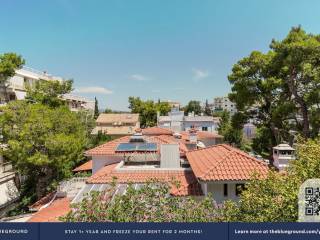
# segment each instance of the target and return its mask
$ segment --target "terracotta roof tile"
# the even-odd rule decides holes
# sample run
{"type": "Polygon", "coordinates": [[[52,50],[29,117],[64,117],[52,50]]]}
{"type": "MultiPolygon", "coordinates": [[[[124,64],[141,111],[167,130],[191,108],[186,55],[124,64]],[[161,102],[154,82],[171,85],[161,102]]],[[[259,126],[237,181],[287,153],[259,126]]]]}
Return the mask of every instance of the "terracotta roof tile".
{"type": "Polygon", "coordinates": [[[194,175],[192,171],[166,170],[119,170],[115,169],[117,164],[113,164],[104,167],[91,177],[87,181],[87,183],[96,184],[100,184],[111,183],[115,178],[118,183],[144,183],[150,180],[154,179],[160,182],[168,182],[171,186],[171,194],[176,196],[197,195],[202,195],[201,187],[194,175]],[[173,181],[178,181],[180,186],[178,189],[174,184],[169,183],[173,181]]]}
{"type": "Polygon", "coordinates": [[[139,114],[123,113],[101,113],[98,117],[96,121],[98,123],[113,123],[117,122],[126,123],[135,123],[139,121],[139,114]]]}
{"type": "Polygon", "coordinates": [[[42,209],[33,215],[28,221],[29,222],[59,222],[58,218],[66,214],[70,211],[70,199],[66,198],[59,198],[55,200],[47,207],[42,209]]]}
{"type": "Polygon", "coordinates": [[[145,135],[172,135],[173,133],[174,132],[169,129],[166,129],[158,127],[151,127],[143,129],[142,130],[142,134],[145,135]]]}
{"type": "Polygon", "coordinates": [[[56,192],[54,191],[49,193],[45,196],[40,199],[36,202],[32,204],[32,205],[28,207],[31,211],[36,211],[38,210],[43,206],[51,201],[54,197],[56,192]]]}
{"type": "MultiPolygon", "coordinates": [[[[213,138],[223,138],[223,136],[216,133],[205,131],[197,131],[197,137],[200,141],[202,139],[213,138]]],[[[189,139],[189,132],[185,131],[183,131],[182,133],[181,131],[182,139],[187,140],[189,139]]]]}
{"type": "Polygon", "coordinates": [[[79,166],[72,170],[75,172],[88,171],[92,170],[92,160],[90,160],[88,161],[83,164],[79,166]]]}
{"type": "Polygon", "coordinates": [[[258,173],[262,177],[266,176],[269,168],[267,164],[254,158],[250,156],[244,152],[232,147],[225,144],[220,144],[222,145],[217,145],[203,149],[198,150],[190,151],[186,153],[187,158],[196,177],[204,181],[214,181],[237,180],[249,180],[254,172],[258,173]]]}
{"type": "MultiPolygon", "coordinates": [[[[125,136],[108,142],[89,150],[84,153],[88,156],[99,155],[111,155],[122,154],[115,151],[120,143],[125,143],[129,142],[130,138],[130,136],[125,136]]],[[[180,149],[180,154],[184,154],[187,150],[186,146],[182,143],[177,142],[173,136],[165,135],[161,135],[157,136],[144,136],[148,143],[149,142],[153,142],[157,144],[158,146],[158,152],[160,149],[159,145],[162,144],[179,143],[180,149]]]]}

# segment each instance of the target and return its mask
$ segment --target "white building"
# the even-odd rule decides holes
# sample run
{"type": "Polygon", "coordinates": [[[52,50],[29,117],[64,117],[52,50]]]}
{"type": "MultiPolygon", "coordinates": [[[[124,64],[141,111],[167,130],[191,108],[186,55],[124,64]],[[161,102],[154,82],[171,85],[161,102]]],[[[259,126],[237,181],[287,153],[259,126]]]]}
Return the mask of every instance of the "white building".
{"type": "Polygon", "coordinates": [[[236,105],[236,104],[230,101],[228,97],[216,97],[215,99],[214,97],[213,106],[212,104],[213,109],[212,109],[214,112],[225,111],[229,112],[232,115],[237,112],[236,105]]]}
{"type": "Polygon", "coordinates": [[[289,162],[293,160],[295,160],[295,154],[294,156],[295,149],[290,146],[291,145],[285,144],[280,144],[274,147],[273,148],[273,165],[280,171],[284,170],[289,166],[289,162]]]}
{"type": "Polygon", "coordinates": [[[195,113],[191,113],[187,116],[184,116],[184,112],[179,110],[175,108],[172,108],[171,112],[168,113],[168,116],[157,116],[158,127],[173,130],[171,131],[176,132],[189,131],[191,128],[200,131],[206,131],[216,133],[220,119],[220,118],[209,116],[198,116],[193,114],[195,113]]]}
{"type": "MultiPolygon", "coordinates": [[[[8,83],[6,88],[0,86],[0,103],[5,105],[8,101],[17,100],[21,100],[25,99],[27,92],[27,87],[33,87],[37,81],[42,80],[51,81],[55,80],[59,81],[63,81],[64,79],[60,77],[51,75],[44,71],[39,71],[28,67],[24,67],[24,68],[16,70],[16,74],[13,77],[9,78],[8,83]]],[[[86,99],[80,96],[70,95],[72,94],[67,94],[61,97],[66,100],[69,106],[72,111],[84,110],[94,111],[94,101],[86,99]]]]}

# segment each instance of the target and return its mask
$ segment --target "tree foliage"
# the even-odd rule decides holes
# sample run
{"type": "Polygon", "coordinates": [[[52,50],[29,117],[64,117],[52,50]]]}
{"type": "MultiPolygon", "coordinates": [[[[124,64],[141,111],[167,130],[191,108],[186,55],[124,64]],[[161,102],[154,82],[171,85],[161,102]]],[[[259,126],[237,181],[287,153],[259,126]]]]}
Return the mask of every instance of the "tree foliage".
{"type": "Polygon", "coordinates": [[[84,128],[76,113],[71,112],[67,107],[63,106],[55,108],[50,108],[49,106],[37,103],[35,104],[29,104],[23,101],[15,101],[8,104],[3,110],[0,120],[4,141],[7,145],[3,153],[12,163],[15,169],[23,176],[27,179],[25,183],[33,183],[29,186],[29,193],[36,194],[37,199],[43,196],[50,185],[70,175],[71,171],[75,164],[83,158],[83,150],[86,144],[86,136],[84,128]]]}
{"type": "Polygon", "coordinates": [[[94,118],[97,119],[99,115],[99,111],[98,102],[97,98],[95,96],[95,103],[94,114],[94,118]]]}
{"type": "Polygon", "coordinates": [[[184,110],[185,115],[188,115],[188,113],[192,113],[192,112],[196,115],[200,115],[202,113],[202,109],[200,101],[192,100],[191,101],[190,100],[186,106],[185,106],[183,110],[184,110]]]}
{"type": "Polygon", "coordinates": [[[206,100],[204,110],[204,114],[207,116],[212,116],[212,114],[213,114],[208,102],[208,100],[206,100]]]}
{"type": "Polygon", "coordinates": [[[315,140],[309,140],[306,142],[302,142],[298,145],[297,152],[297,159],[291,162],[288,170],[286,173],[282,173],[271,171],[265,180],[255,179],[246,185],[247,189],[241,195],[239,203],[228,201],[224,206],[221,212],[221,221],[234,221],[257,222],[290,222],[297,221],[298,215],[298,194],[300,185],[308,179],[319,177],[320,161],[319,155],[320,153],[320,139],[315,140]]]}
{"type": "Polygon", "coordinates": [[[61,98],[63,94],[71,93],[73,81],[71,80],[60,81],[56,80],[49,81],[45,80],[39,80],[41,81],[36,81],[36,83],[35,84],[31,86],[27,86],[27,93],[26,100],[30,102],[31,103],[38,103],[50,106],[51,107],[57,107],[61,106],[66,105],[66,101],[61,98]]]}
{"type": "MultiPolygon", "coordinates": [[[[273,40],[270,46],[270,51],[266,53],[262,53],[254,50],[249,56],[242,59],[235,64],[232,69],[232,73],[228,76],[229,80],[232,85],[232,92],[229,96],[230,100],[236,103],[238,111],[243,113],[248,118],[254,119],[257,126],[260,130],[257,141],[265,141],[266,144],[264,148],[259,147],[255,149],[258,152],[262,150],[271,154],[271,147],[283,141],[288,141],[290,137],[290,131],[296,131],[306,137],[316,137],[319,133],[319,114],[320,92],[320,38],[318,35],[308,34],[299,27],[292,29],[284,40],[278,41],[273,40]],[[268,142],[263,139],[270,139],[268,142]]],[[[254,146],[259,146],[259,144],[254,144],[254,146]]]]}
{"type": "Polygon", "coordinates": [[[157,115],[158,111],[161,115],[166,115],[170,111],[170,107],[168,103],[166,102],[159,102],[161,101],[156,102],[149,100],[144,101],[142,100],[138,97],[129,97],[129,110],[130,108],[132,113],[139,113],[140,117],[140,123],[141,127],[151,127],[156,125],[157,123],[157,115]]]}
{"type": "Polygon", "coordinates": [[[8,100],[7,92],[8,79],[13,76],[15,75],[15,70],[22,68],[22,67],[25,63],[25,60],[21,57],[23,56],[18,55],[15,53],[3,53],[5,54],[0,54],[0,83],[4,89],[4,96],[5,100],[8,100]]]}
{"type": "Polygon", "coordinates": [[[71,211],[61,219],[64,221],[71,222],[106,222],[110,221],[115,222],[203,222],[214,221],[216,217],[216,210],[211,197],[207,197],[201,200],[197,200],[191,197],[170,197],[168,184],[158,183],[154,181],[148,182],[139,189],[135,189],[133,185],[129,185],[124,195],[114,195],[115,189],[115,184],[109,189],[101,193],[95,192],[86,198],[81,202],[73,205],[71,211]]]}
{"type": "Polygon", "coordinates": [[[15,53],[5,53],[0,55],[0,82],[1,84],[5,83],[8,79],[10,77],[14,76],[15,74],[15,70],[19,69],[25,64],[25,60],[21,57],[23,56],[18,55],[15,53]]]}

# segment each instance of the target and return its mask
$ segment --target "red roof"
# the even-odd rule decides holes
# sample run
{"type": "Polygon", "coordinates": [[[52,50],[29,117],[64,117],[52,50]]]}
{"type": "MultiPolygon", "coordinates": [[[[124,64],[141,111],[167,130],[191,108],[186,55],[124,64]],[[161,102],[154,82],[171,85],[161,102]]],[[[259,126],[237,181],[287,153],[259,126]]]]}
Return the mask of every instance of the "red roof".
{"type": "Polygon", "coordinates": [[[70,211],[70,199],[66,198],[59,198],[53,201],[49,206],[42,209],[34,214],[28,221],[29,222],[59,222],[58,218],[66,214],[70,211]]]}
{"type": "MultiPolygon", "coordinates": [[[[89,150],[84,153],[88,156],[99,155],[121,155],[124,153],[116,153],[117,146],[121,143],[128,143],[130,139],[131,136],[125,136],[108,142],[89,150]]],[[[158,146],[158,151],[159,149],[159,145],[162,144],[179,143],[180,148],[180,154],[184,154],[187,149],[184,145],[184,144],[180,143],[173,136],[165,135],[160,135],[158,136],[144,136],[148,143],[149,142],[153,142],[157,144],[158,146]]]]}
{"type": "Polygon", "coordinates": [[[92,160],[90,160],[85,163],[79,166],[72,170],[75,172],[88,171],[92,170],[92,160]]]}
{"type": "Polygon", "coordinates": [[[194,175],[192,171],[166,170],[118,170],[114,168],[118,165],[117,164],[113,164],[104,167],[101,169],[87,180],[87,183],[96,184],[101,184],[110,183],[116,178],[117,183],[144,183],[150,180],[154,179],[160,182],[166,182],[171,185],[171,189],[170,193],[175,196],[198,195],[202,195],[201,187],[194,175]],[[173,181],[178,181],[180,186],[178,188],[173,184],[170,183],[173,181]]]}
{"type": "MultiPolygon", "coordinates": [[[[216,133],[205,131],[197,131],[196,134],[197,134],[197,138],[201,140],[201,139],[214,138],[223,138],[223,136],[216,133]]],[[[181,132],[182,138],[182,139],[187,140],[189,139],[189,132],[185,131],[183,132],[181,132]]]]}
{"type": "Polygon", "coordinates": [[[252,157],[246,153],[230,146],[225,144],[221,144],[206,148],[197,150],[190,151],[186,153],[187,158],[196,177],[204,181],[215,181],[238,180],[249,180],[254,172],[258,173],[262,177],[266,176],[269,168],[267,164],[263,162],[252,157]]]}
{"type": "Polygon", "coordinates": [[[152,136],[161,135],[171,135],[173,134],[173,130],[172,132],[171,130],[158,127],[150,127],[148,128],[142,129],[142,134],[145,135],[154,135],[152,136]]]}
{"type": "Polygon", "coordinates": [[[37,211],[43,206],[51,201],[54,197],[56,193],[55,191],[49,193],[45,196],[40,199],[36,202],[32,204],[32,205],[28,207],[30,211],[37,211]]]}

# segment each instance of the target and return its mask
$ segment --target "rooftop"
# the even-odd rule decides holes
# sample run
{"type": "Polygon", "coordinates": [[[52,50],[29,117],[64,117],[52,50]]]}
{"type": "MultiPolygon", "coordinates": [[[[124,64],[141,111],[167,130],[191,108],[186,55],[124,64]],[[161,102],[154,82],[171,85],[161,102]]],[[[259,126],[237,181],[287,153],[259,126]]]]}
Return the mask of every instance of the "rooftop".
{"type": "Polygon", "coordinates": [[[139,121],[139,114],[123,113],[103,113],[101,114],[100,114],[96,121],[98,123],[113,123],[117,122],[126,123],[135,123],[139,121]]]}
{"type": "Polygon", "coordinates": [[[89,171],[92,170],[92,160],[90,160],[86,162],[85,163],[79,166],[74,169],[73,168],[73,172],[89,171]]]}
{"type": "Polygon", "coordinates": [[[101,184],[112,183],[115,179],[119,183],[145,183],[153,179],[160,182],[164,182],[168,183],[171,187],[170,193],[175,196],[198,195],[202,195],[201,187],[196,178],[191,170],[158,170],[154,169],[125,170],[120,170],[116,168],[119,163],[106,166],[101,169],[87,180],[87,183],[92,184],[101,184]],[[177,188],[173,182],[177,182],[175,181],[179,182],[179,187],[177,188]]]}
{"type": "Polygon", "coordinates": [[[225,144],[222,144],[202,149],[190,151],[186,153],[187,158],[194,173],[197,178],[203,181],[226,181],[245,180],[249,180],[252,178],[252,174],[255,173],[260,174],[262,178],[267,175],[268,169],[268,165],[265,163],[252,157],[246,153],[240,150],[225,144]]]}

